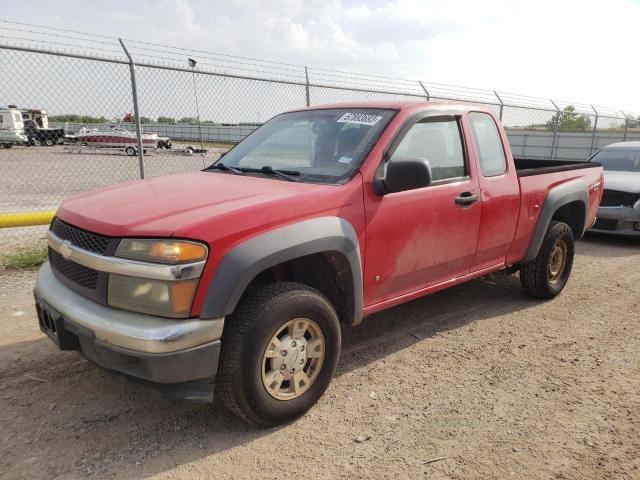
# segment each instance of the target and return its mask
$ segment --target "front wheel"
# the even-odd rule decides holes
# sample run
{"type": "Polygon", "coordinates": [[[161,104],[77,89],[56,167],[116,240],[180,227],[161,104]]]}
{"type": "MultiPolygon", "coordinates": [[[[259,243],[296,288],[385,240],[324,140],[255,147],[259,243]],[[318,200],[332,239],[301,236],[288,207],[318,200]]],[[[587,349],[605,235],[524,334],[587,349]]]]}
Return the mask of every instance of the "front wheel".
{"type": "Polygon", "coordinates": [[[299,417],[315,404],[327,388],[334,374],[340,352],[341,338],[340,326],[336,312],[328,300],[318,291],[305,285],[291,282],[278,282],[261,287],[241,302],[234,313],[228,320],[222,339],[221,357],[216,382],[217,393],[230,411],[246,421],[255,425],[266,426],[284,423],[299,417]]]}
{"type": "Polygon", "coordinates": [[[551,299],[558,295],[564,288],[569,278],[573,263],[575,248],[575,244],[572,230],[566,223],[553,221],[548,228],[537,256],[531,261],[522,265],[520,272],[521,285],[526,293],[534,298],[545,299],[551,299]]]}
{"type": "Polygon", "coordinates": [[[133,147],[129,146],[125,148],[125,152],[127,156],[132,156],[136,155],[136,149],[133,147]]]}

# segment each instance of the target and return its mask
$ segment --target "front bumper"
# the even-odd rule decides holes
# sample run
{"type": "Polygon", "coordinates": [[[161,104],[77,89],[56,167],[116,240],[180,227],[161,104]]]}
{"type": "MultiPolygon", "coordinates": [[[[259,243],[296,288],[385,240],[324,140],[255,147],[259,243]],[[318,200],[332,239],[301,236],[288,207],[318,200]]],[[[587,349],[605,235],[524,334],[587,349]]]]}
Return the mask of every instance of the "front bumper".
{"type": "Polygon", "coordinates": [[[640,237],[640,230],[636,229],[636,225],[640,225],[640,206],[636,208],[628,206],[620,206],[618,207],[599,207],[596,222],[590,231],[620,235],[631,236],[636,236],[640,237]]]}
{"type": "Polygon", "coordinates": [[[215,377],[220,349],[220,340],[225,319],[204,320],[196,319],[175,320],[131,312],[98,304],[76,293],[55,278],[50,266],[47,262],[39,271],[34,293],[39,317],[40,328],[63,350],[78,350],[87,358],[102,367],[120,372],[140,379],[162,384],[182,384],[186,382],[212,382],[215,377]]]}

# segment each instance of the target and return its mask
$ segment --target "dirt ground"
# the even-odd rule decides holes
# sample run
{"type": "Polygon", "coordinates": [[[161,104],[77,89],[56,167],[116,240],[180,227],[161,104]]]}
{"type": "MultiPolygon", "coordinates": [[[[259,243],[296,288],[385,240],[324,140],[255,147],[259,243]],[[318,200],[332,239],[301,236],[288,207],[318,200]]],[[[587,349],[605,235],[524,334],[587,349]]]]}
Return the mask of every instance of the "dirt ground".
{"type": "Polygon", "coordinates": [[[91,477],[124,479],[141,478],[445,478],[640,479],[640,241],[591,236],[579,244],[572,278],[561,296],[550,302],[534,301],[523,296],[517,276],[500,275],[465,284],[370,317],[359,327],[346,329],[338,373],[324,397],[304,418],[280,428],[254,429],[233,418],[221,407],[167,401],[142,387],[92,365],[76,353],[59,352],[37,329],[31,294],[35,272],[0,271],[0,425],[0,478],[12,479],[67,478],[91,477]]]}

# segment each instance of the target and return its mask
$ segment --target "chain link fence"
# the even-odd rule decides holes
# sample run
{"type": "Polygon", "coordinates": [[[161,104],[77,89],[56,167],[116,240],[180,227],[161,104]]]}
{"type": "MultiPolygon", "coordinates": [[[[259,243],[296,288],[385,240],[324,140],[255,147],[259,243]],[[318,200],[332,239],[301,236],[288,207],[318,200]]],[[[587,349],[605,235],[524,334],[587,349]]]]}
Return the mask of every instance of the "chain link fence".
{"type": "Polygon", "coordinates": [[[0,92],[0,132],[2,176],[0,182],[0,240],[0,255],[44,242],[48,220],[65,196],[121,182],[202,169],[272,116],[290,109],[327,103],[386,100],[444,100],[478,104],[490,108],[503,120],[514,156],[543,159],[585,160],[601,147],[617,141],[640,140],[637,115],[606,108],[470,88],[280,63],[114,38],[0,20],[0,68],[4,85],[0,92]]]}

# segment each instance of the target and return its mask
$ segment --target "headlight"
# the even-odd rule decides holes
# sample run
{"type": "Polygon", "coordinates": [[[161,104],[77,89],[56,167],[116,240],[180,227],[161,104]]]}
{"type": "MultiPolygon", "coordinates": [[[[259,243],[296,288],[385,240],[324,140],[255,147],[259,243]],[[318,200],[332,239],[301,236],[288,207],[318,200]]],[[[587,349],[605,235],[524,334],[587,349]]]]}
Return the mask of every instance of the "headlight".
{"type": "Polygon", "coordinates": [[[108,291],[108,304],[115,307],[160,316],[176,318],[184,318],[189,316],[193,299],[199,279],[195,279],[183,281],[173,281],[153,280],[142,278],[111,274],[109,278],[108,291]]]}
{"type": "Polygon", "coordinates": [[[152,264],[178,265],[170,268],[196,272],[184,276],[176,275],[174,279],[145,278],[146,273],[136,276],[111,273],[109,277],[107,303],[111,306],[153,315],[175,318],[184,318],[189,316],[203,264],[209,252],[206,246],[197,242],[182,240],[158,239],[122,239],[114,256],[152,264]]]}

